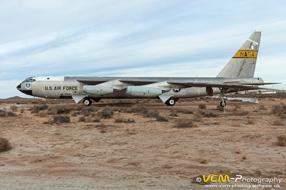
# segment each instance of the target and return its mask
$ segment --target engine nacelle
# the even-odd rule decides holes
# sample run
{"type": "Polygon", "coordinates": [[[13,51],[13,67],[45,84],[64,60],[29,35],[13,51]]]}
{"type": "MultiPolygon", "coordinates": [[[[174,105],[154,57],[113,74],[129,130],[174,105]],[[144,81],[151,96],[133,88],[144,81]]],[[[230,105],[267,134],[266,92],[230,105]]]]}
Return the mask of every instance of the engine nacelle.
{"type": "Polygon", "coordinates": [[[126,92],[126,94],[134,96],[152,97],[154,97],[158,96],[162,94],[162,90],[158,88],[151,87],[137,86],[128,86],[126,92]]]}
{"type": "Polygon", "coordinates": [[[109,94],[113,93],[113,88],[104,86],[96,86],[88,85],[84,85],[83,88],[83,92],[90,94],[100,95],[109,94]]]}

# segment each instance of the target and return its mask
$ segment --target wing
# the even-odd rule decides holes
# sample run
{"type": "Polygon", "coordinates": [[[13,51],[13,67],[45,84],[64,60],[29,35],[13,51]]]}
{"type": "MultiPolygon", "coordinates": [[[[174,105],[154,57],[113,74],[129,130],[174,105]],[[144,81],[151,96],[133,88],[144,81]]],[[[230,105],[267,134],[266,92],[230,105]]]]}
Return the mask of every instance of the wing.
{"type": "Polygon", "coordinates": [[[174,85],[182,86],[186,88],[191,87],[210,87],[225,88],[240,89],[249,90],[262,89],[266,89],[263,87],[258,87],[261,85],[280,84],[278,83],[207,83],[189,82],[168,82],[169,84],[174,85]]]}

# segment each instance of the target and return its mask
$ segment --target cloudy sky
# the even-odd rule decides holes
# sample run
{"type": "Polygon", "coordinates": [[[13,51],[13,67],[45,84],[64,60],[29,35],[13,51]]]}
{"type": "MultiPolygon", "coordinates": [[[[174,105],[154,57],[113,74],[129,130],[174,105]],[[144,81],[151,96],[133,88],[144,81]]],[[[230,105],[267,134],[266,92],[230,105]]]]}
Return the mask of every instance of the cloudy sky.
{"type": "Polygon", "coordinates": [[[286,89],[286,1],[246,0],[233,1],[221,0],[202,0],[198,1],[186,0],[86,0],[82,1],[74,0],[10,0],[0,2],[0,98],[15,96],[26,97],[15,89],[17,85],[26,78],[32,76],[70,75],[105,76],[191,76],[216,76],[219,72],[254,30],[262,30],[262,37],[255,76],[261,77],[267,82],[282,82],[277,88],[286,89]]]}

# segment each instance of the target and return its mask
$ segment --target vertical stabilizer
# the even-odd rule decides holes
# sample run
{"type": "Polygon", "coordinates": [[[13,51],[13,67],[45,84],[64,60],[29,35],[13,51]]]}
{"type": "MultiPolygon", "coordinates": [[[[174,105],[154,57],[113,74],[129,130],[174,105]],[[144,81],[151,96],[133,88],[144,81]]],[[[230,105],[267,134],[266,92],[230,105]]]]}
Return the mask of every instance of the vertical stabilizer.
{"type": "Polygon", "coordinates": [[[232,78],[253,78],[255,70],[259,47],[260,43],[261,33],[260,31],[256,31],[252,33],[252,34],[249,38],[236,53],[223,69],[218,75],[217,77],[232,78]]]}

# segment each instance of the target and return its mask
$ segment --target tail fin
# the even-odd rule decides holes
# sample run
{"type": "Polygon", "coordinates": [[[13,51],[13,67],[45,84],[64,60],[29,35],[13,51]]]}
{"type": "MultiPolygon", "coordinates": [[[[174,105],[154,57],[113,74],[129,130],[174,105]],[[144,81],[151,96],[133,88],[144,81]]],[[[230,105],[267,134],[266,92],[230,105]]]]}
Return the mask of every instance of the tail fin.
{"type": "Polygon", "coordinates": [[[232,78],[253,78],[255,70],[256,62],[260,43],[261,33],[260,31],[256,31],[252,33],[252,34],[249,38],[236,53],[223,69],[218,75],[217,77],[232,78]]]}

